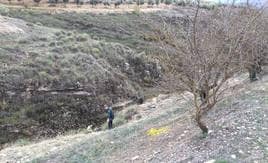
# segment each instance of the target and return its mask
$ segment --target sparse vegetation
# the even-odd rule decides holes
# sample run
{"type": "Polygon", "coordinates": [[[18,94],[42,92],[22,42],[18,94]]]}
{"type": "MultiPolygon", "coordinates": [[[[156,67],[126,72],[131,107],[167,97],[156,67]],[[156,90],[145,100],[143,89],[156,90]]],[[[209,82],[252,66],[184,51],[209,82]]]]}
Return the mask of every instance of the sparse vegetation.
{"type": "Polygon", "coordinates": [[[34,1],[38,6],[41,1],[42,0],[40,0],[34,0],[34,1]]]}
{"type": "Polygon", "coordinates": [[[154,5],[155,3],[155,1],[153,0],[148,0],[148,5],[154,5]]]}
{"type": "MultiPolygon", "coordinates": [[[[111,101],[115,103],[119,100],[130,98],[136,94],[136,90],[132,87],[138,88],[145,87],[143,80],[147,83],[146,87],[152,85],[159,77],[159,71],[156,64],[138,54],[134,48],[129,48],[128,45],[133,45],[131,41],[140,42],[139,45],[146,46],[144,41],[136,35],[130,35],[127,31],[124,37],[116,37],[123,34],[117,32],[118,30],[113,23],[106,22],[107,16],[99,15],[96,18],[84,13],[76,14],[67,13],[51,16],[44,12],[13,9],[7,13],[13,17],[24,19],[31,25],[21,26],[26,29],[30,28],[32,31],[31,35],[26,34],[14,39],[10,37],[14,44],[7,44],[1,45],[1,49],[7,49],[1,55],[1,62],[7,63],[6,68],[2,70],[3,74],[10,74],[1,79],[3,95],[2,96],[10,117],[3,119],[2,124],[8,124],[12,118],[12,128],[21,127],[20,123],[25,120],[24,116],[29,119],[23,127],[28,128],[33,135],[54,136],[58,133],[62,133],[68,130],[83,128],[90,124],[96,127],[102,124],[106,118],[94,119],[89,116],[97,112],[101,116],[103,113],[102,107],[106,102],[111,101]],[[108,23],[102,26],[92,28],[91,22],[96,22],[95,25],[101,22],[108,23]],[[10,91],[15,95],[11,98],[5,93],[5,89],[10,91]],[[17,52],[21,55],[21,59],[10,57],[17,52]],[[17,109],[23,113],[23,116],[17,116],[14,114],[17,109]],[[41,129],[31,129],[31,126],[38,126],[40,125],[45,127],[41,129]],[[79,27],[72,21],[80,22],[79,27]],[[32,110],[24,110],[24,108],[36,108],[32,110]],[[95,32],[100,29],[103,32],[95,32]],[[94,96],[90,95],[94,92],[94,96]]],[[[115,15],[109,15],[110,22],[125,23],[129,23],[131,32],[135,32],[136,24],[132,24],[128,20],[128,18],[135,20],[135,15],[130,14],[128,15],[123,15],[119,18],[115,15]]],[[[8,138],[12,133],[7,130],[3,143],[15,140],[22,135],[20,128],[18,133],[15,137],[8,138]]],[[[1,38],[7,38],[4,34],[1,38]]],[[[123,122],[118,120],[119,124],[123,122]]]]}
{"type": "Polygon", "coordinates": [[[140,5],[142,5],[146,2],[143,0],[136,0],[136,4],[139,6],[140,5]]]}
{"type": "Polygon", "coordinates": [[[166,0],[163,2],[167,5],[168,5],[172,4],[172,0],[166,0]]]}
{"type": "Polygon", "coordinates": [[[264,10],[249,5],[243,6],[217,5],[188,1],[163,0],[161,6],[153,7],[161,2],[157,0],[140,1],[112,1],[92,0],[88,1],[76,0],[76,5],[68,1],[48,1],[56,8],[49,8],[44,0],[39,6],[32,5],[34,1],[25,1],[29,9],[6,5],[0,5],[0,48],[0,149],[0,162],[144,162],[244,162],[267,161],[267,99],[268,79],[265,73],[267,69],[267,16],[264,10]],[[112,130],[107,130],[105,104],[113,105],[115,116],[112,130]],[[263,79],[257,76],[262,70],[263,79]],[[187,7],[166,6],[174,4],[187,7]],[[257,79],[260,81],[252,83],[248,81],[257,79]],[[126,9],[124,4],[132,4],[126,9]],[[93,6],[81,6],[89,3],[93,6]],[[199,127],[204,134],[200,134],[199,127]]]}

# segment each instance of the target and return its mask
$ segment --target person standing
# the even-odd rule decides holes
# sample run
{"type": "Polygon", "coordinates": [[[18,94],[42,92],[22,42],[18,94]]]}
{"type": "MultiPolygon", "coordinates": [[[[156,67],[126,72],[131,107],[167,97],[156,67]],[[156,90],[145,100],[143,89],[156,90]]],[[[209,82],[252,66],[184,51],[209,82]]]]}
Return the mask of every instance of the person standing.
{"type": "Polygon", "coordinates": [[[107,118],[108,126],[109,127],[107,128],[112,129],[113,125],[114,114],[111,106],[108,106],[107,111],[108,120],[107,118]]]}

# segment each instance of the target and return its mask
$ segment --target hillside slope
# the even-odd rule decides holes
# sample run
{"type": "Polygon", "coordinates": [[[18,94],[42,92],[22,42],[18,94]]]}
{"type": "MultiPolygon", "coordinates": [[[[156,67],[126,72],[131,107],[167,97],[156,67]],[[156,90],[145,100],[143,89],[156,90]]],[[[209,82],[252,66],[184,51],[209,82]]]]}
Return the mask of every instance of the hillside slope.
{"type": "Polygon", "coordinates": [[[59,137],[24,146],[12,146],[0,151],[0,162],[13,162],[17,161],[26,162],[109,162],[201,162],[209,161],[236,162],[255,162],[264,163],[268,161],[268,121],[267,117],[268,113],[268,77],[266,76],[260,81],[249,83],[246,75],[243,75],[235,80],[240,83],[226,94],[223,101],[218,104],[214,110],[207,115],[207,123],[211,131],[207,137],[203,138],[200,131],[192,120],[191,115],[191,106],[187,98],[189,94],[179,95],[166,95],[153,99],[142,105],[130,106],[135,108],[143,117],[139,120],[135,120],[122,126],[109,131],[105,131],[88,134],[81,134],[59,137]],[[147,130],[162,128],[162,132],[152,134],[147,130]]]}
{"type": "Polygon", "coordinates": [[[136,30],[137,25],[142,25],[142,20],[135,20],[139,17],[134,14],[123,14],[97,15],[86,13],[59,13],[52,14],[47,11],[24,9],[0,8],[0,106],[0,149],[2,144],[22,138],[30,138],[51,137],[69,130],[84,128],[90,125],[97,127],[105,121],[103,105],[109,103],[115,103],[131,99],[139,94],[143,94],[143,90],[151,87],[160,77],[160,70],[158,65],[149,59],[146,53],[145,47],[150,47],[143,38],[137,34],[139,29],[149,30],[141,26],[136,30]],[[129,22],[131,18],[134,22],[129,22]]]}

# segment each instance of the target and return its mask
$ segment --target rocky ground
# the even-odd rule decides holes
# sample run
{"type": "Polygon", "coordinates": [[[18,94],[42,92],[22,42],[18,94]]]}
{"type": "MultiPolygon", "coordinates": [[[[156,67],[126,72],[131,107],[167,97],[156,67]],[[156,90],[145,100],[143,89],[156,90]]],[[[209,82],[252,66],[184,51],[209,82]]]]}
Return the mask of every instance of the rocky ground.
{"type": "MultiPolygon", "coordinates": [[[[267,116],[268,112],[267,107],[268,106],[267,99],[268,85],[267,86],[267,78],[253,84],[248,83],[241,87],[241,85],[237,88],[220,104],[207,116],[207,123],[210,128],[210,132],[206,138],[202,137],[199,131],[186,115],[181,115],[173,123],[169,125],[170,131],[166,134],[154,137],[149,137],[145,135],[131,141],[126,150],[120,151],[120,153],[115,152],[116,156],[113,155],[112,159],[123,162],[132,162],[130,161],[139,162],[218,162],[255,162],[264,163],[268,161],[268,123],[267,116]]],[[[155,126],[160,127],[164,125],[155,124],[155,126]]],[[[106,158],[107,161],[112,158],[106,158]]]]}

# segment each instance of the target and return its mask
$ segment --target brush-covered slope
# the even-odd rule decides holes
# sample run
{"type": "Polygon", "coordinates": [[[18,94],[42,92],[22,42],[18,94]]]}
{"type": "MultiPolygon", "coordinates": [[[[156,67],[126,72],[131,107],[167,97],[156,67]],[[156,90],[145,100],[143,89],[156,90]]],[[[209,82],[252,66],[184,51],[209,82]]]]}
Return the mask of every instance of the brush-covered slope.
{"type": "Polygon", "coordinates": [[[130,18],[134,21],[139,17],[134,14],[105,15],[107,16],[82,13],[67,13],[51,14],[47,12],[27,9],[9,9],[5,10],[1,9],[0,24],[0,82],[1,86],[0,91],[0,136],[0,143],[5,143],[23,137],[53,136],[71,129],[85,128],[89,125],[98,126],[105,120],[103,105],[109,103],[115,103],[130,99],[155,83],[160,77],[160,67],[147,56],[146,49],[145,41],[141,36],[134,33],[140,33],[137,22],[129,22],[130,18]]]}

